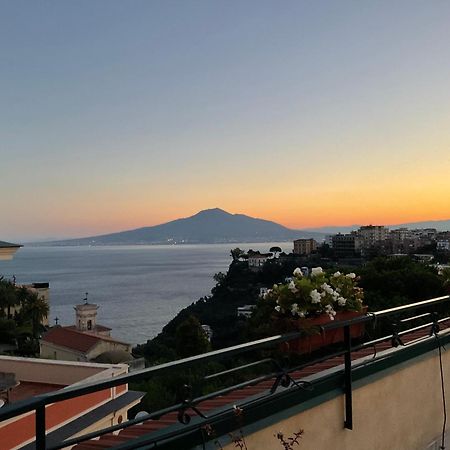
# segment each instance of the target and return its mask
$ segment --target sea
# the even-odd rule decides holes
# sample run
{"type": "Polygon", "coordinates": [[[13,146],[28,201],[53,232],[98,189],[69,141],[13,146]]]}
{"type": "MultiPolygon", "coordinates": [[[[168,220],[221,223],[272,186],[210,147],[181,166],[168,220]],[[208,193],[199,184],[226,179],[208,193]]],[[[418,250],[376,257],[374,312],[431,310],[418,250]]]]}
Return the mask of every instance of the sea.
{"type": "Polygon", "coordinates": [[[215,283],[213,277],[215,273],[227,270],[231,261],[230,250],[237,247],[246,250],[250,249],[266,252],[273,246],[278,246],[287,252],[292,251],[292,242],[240,243],[189,245],[79,246],[74,247],[36,246],[25,246],[16,253],[12,261],[0,261],[0,275],[10,280],[14,275],[17,283],[50,282],[50,323],[54,325],[56,317],[60,325],[71,325],[75,323],[74,305],[85,302],[86,294],[89,302],[99,305],[97,322],[111,328],[113,337],[134,344],[143,343],[157,335],[162,329],[180,310],[201,298],[210,294],[215,283]]]}

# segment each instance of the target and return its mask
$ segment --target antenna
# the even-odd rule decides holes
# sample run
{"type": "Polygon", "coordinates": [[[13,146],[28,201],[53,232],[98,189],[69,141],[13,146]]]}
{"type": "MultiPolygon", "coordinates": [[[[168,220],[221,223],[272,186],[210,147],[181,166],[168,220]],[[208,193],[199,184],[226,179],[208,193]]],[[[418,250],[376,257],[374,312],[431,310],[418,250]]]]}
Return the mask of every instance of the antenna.
{"type": "Polygon", "coordinates": [[[85,293],[85,298],[83,299],[86,305],[88,302],[88,292],[85,293]]]}

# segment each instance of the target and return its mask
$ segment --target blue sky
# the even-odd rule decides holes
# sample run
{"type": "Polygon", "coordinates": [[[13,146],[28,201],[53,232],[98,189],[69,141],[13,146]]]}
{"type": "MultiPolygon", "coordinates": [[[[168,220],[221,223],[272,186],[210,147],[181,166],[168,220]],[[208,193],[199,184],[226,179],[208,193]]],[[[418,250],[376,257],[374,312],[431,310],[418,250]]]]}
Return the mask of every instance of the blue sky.
{"type": "Polygon", "coordinates": [[[445,175],[450,169],[450,26],[450,2],[440,1],[315,2],[299,1],[130,1],[14,1],[0,1],[0,178],[2,219],[0,225],[1,238],[18,239],[52,236],[79,236],[155,224],[211,207],[262,217],[296,227],[369,222],[394,222],[450,218],[450,187],[445,175]]]}

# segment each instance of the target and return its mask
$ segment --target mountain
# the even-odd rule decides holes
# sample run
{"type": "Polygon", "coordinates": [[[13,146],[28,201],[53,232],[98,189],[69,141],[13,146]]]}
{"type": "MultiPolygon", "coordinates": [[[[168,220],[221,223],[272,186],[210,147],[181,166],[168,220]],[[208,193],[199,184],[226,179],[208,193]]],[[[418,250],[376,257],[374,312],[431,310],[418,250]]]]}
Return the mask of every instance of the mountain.
{"type": "Polygon", "coordinates": [[[316,232],[301,230],[293,230],[271,221],[254,218],[241,214],[231,214],[218,208],[201,211],[190,217],[175,220],[159,225],[103,235],[74,239],[56,241],[46,244],[57,245],[111,245],[134,244],[168,244],[191,243],[264,242],[287,241],[304,237],[323,239],[324,234],[316,232]]]}
{"type": "Polygon", "coordinates": [[[448,220],[425,221],[419,222],[405,223],[397,225],[388,225],[388,228],[392,229],[399,228],[407,228],[411,229],[420,228],[434,228],[440,231],[450,231],[450,219],[448,220]]]}

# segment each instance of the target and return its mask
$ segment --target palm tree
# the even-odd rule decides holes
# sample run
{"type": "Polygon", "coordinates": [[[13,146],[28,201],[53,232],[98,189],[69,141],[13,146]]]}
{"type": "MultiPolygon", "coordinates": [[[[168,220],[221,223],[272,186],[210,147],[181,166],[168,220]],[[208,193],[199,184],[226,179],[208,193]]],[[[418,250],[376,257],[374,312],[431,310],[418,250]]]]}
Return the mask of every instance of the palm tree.
{"type": "Polygon", "coordinates": [[[5,280],[1,276],[0,281],[0,316],[6,316],[9,320],[11,317],[11,308],[18,305],[19,303],[15,286],[9,281],[5,280]]]}
{"type": "Polygon", "coordinates": [[[26,293],[22,293],[23,297],[22,298],[20,314],[25,322],[29,322],[31,323],[33,339],[37,339],[39,335],[39,331],[41,330],[41,323],[43,319],[47,317],[49,312],[49,308],[48,304],[43,297],[38,296],[37,294],[26,290],[26,293]]]}

